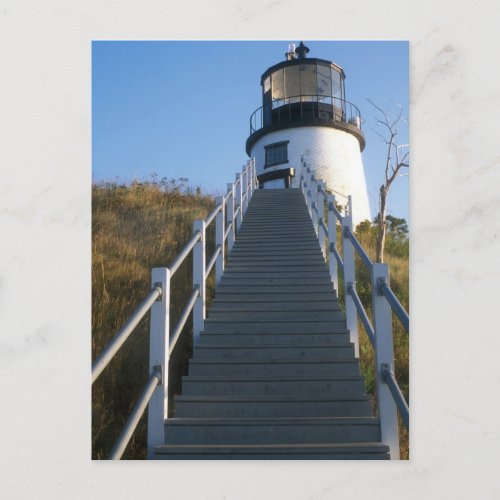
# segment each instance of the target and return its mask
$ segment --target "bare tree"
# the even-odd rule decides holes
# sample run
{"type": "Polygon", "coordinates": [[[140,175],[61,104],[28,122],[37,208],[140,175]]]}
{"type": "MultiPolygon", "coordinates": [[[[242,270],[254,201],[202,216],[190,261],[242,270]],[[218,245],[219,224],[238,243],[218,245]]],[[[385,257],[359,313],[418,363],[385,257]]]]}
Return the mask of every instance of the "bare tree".
{"type": "Polygon", "coordinates": [[[376,124],[382,128],[385,132],[381,133],[374,129],[373,130],[382,140],[387,146],[387,150],[385,168],[385,180],[384,184],[380,186],[379,195],[379,211],[376,219],[378,230],[376,244],[376,261],[383,263],[387,224],[386,215],[387,198],[390,188],[396,177],[404,174],[400,172],[402,168],[409,168],[409,159],[408,144],[399,145],[395,142],[399,131],[398,127],[403,117],[403,108],[401,107],[396,117],[392,117],[383,109],[368,99],[369,102],[378,110],[382,117],[376,120],[376,124]]]}

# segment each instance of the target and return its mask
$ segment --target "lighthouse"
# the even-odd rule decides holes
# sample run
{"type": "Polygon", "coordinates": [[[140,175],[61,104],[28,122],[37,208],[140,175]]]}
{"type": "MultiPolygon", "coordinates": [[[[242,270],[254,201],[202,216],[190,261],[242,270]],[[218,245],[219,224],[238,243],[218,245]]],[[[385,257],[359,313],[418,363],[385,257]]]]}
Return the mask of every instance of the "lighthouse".
{"type": "Polygon", "coordinates": [[[250,134],[246,142],[246,153],[255,159],[259,187],[265,189],[299,188],[302,173],[309,166],[316,178],[324,181],[328,190],[335,194],[340,204],[344,204],[349,194],[352,198],[354,225],[366,219],[370,220],[370,214],[365,177],[361,154],[365,146],[365,140],[361,128],[361,117],[358,107],[346,100],[345,85],[345,73],[341,67],[329,60],[307,57],[309,50],[302,41],[298,47],[290,44],[284,60],[267,69],[261,76],[262,104],[250,117],[250,134]]]}

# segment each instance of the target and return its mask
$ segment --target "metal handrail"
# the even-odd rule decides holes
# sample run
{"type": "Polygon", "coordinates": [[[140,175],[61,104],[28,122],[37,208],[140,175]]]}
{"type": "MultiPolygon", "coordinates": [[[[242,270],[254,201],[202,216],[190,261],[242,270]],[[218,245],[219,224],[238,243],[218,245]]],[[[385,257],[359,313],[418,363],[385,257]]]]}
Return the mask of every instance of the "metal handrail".
{"type": "Polygon", "coordinates": [[[157,385],[162,383],[162,375],[160,366],[155,369],[149,378],[146,385],[138,399],[131,413],[110,454],[109,459],[120,459],[124,452],[147,406],[157,385]]]}
{"type": "Polygon", "coordinates": [[[216,216],[222,208],[222,203],[218,204],[207,217],[205,220],[206,227],[214,220],[216,216]]]}
{"type": "Polygon", "coordinates": [[[205,275],[205,279],[207,279],[211,270],[212,270],[217,258],[221,251],[221,247],[222,246],[218,245],[213,254],[209,262],[206,267],[205,275]]]}
{"type": "Polygon", "coordinates": [[[407,333],[409,333],[409,316],[408,314],[394,293],[389,284],[385,281],[380,281],[378,284],[380,292],[384,295],[392,309],[395,313],[403,326],[407,333]]]}
{"type": "Polygon", "coordinates": [[[194,306],[196,300],[200,294],[200,289],[197,285],[193,290],[189,299],[182,312],[180,317],[177,322],[171,335],[169,342],[169,353],[172,353],[179,337],[194,306]]]}
{"type": "Polygon", "coordinates": [[[330,236],[329,235],[328,229],[325,223],[323,218],[319,218],[319,223],[323,229],[324,232],[326,237],[330,236]]]}
{"type": "Polygon", "coordinates": [[[384,365],[382,372],[382,376],[384,380],[387,384],[401,415],[403,421],[407,429],[409,428],[409,408],[394,375],[389,366],[384,365]]]}
{"type": "Polygon", "coordinates": [[[132,314],[122,328],[117,333],[96,359],[92,366],[92,383],[94,383],[133,331],[138,324],[148,312],[152,305],[162,294],[162,290],[160,286],[156,286],[149,293],[132,314]]]}
{"type": "Polygon", "coordinates": [[[185,246],[179,255],[175,259],[169,268],[172,277],[176,271],[183,262],[195,245],[201,238],[201,234],[198,230],[185,246]]]}
{"type": "Polygon", "coordinates": [[[335,214],[336,219],[340,221],[342,219],[342,215],[341,214],[334,205],[333,203],[329,203],[328,208],[329,212],[333,212],[334,216],[335,214]]]}
{"type": "Polygon", "coordinates": [[[264,108],[268,110],[272,118],[277,118],[277,122],[288,120],[293,118],[306,119],[311,118],[309,114],[309,108],[311,107],[313,118],[325,121],[347,123],[355,126],[361,130],[361,114],[359,108],[349,101],[331,95],[321,94],[303,94],[301,95],[291,96],[281,99],[275,99],[270,105],[268,104],[258,107],[251,115],[249,120],[250,128],[250,135],[264,127],[264,108]],[[332,117],[319,116],[320,106],[322,111],[331,111],[332,117]],[[299,111],[299,116],[295,117],[297,108],[299,111]]]}
{"type": "Polygon", "coordinates": [[[336,259],[338,264],[342,271],[343,273],[344,265],[343,261],[338,251],[334,245],[333,242],[330,246],[330,252],[333,253],[336,259]]]}
{"type": "Polygon", "coordinates": [[[226,240],[229,234],[232,227],[232,222],[229,222],[226,227],[225,230],[224,237],[224,241],[226,240]]]}
{"type": "Polygon", "coordinates": [[[375,332],[362,303],[360,299],[354,286],[350,282],[348,285],[348,291],[352,298],[364,327],[367,334],[372,345],[375,346],[375,332]]]}
{"type": "Polygon", "coordinates": [[[361,259],[364,263],[368,270],[371,270],[373,266],[373,263],[361,244],[356,237],[348,227],[345,227],[345,231],[346,235],[349,239],[353,245],[361,259]]]}

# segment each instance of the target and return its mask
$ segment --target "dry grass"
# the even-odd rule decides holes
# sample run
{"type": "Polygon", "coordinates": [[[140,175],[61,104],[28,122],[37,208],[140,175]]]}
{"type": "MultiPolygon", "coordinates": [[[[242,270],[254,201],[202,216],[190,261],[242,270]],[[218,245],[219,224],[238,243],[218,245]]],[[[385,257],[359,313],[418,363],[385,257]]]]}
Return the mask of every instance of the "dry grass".
{"type": "MultiPolygon", "coordinates": [[[[182,193],[175,183],[134,183],[128,187],[111,184],[92,186],[92,353],[93,359],[101,351],[149,291],[151,268],[169,265],[191,236],[193,220],[205,218],[213,206],[213,198],[192,193],[182,193]]],[[[147,316],[137,328],[95,384],[92,393],[92,458],[99,459],[107,457],[137,397],[145,384],[148,375],[149,325],[147,316]]],[[[191,262],[189,258],[179,269],[172,279],[172,326],[174,325],[192,289],[191,262]]],[[[169,376],[171,395],[179,386],[191,348],[189,335],[184,335],[172,356],[169,376]]],[[[146,426],[144,416],[123,458],[145,458],[146,426]]],[[[214,236],[208,232],[209,248],[214,236]]]]}

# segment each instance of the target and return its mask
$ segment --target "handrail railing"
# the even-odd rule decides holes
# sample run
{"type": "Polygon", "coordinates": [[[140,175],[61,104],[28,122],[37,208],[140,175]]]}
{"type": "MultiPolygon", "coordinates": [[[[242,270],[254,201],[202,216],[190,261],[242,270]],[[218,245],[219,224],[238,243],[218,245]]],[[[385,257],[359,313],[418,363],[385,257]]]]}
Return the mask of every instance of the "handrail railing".
{"type": "Polygon", "coordinates": [[[170,266],[170,271],[172,277],[174,274],[190,253],[196,244],[201,238],[201,232],[196,232],[185,246],[181,251],[174,261],[170,266]]]}
{"type": "Polygon", "coordinates": [[[373,263],[368,255],[356,237],[353,233],[351,227],[345,227],[344,231],[346,236],[348,237],[359,256],[369,271],[373,268],[373,263]]]}
{"type": "Polygon", "coordinates": [[[156,285],[139,305],[121,329],[117,333],[106,347],[96,359],[92,366],[92,383],[94,383],[107,366],[112,359],[139,323],[148,312],[152,305],[162,294],[162,288],[158,285],[156,285]]]}
{"type": "Polygon", "coordinates": [[[168,268],[153,268],[151,280],[151,290],[124,325],[97,358],[92,367],[92,383],[94,383],[142,319],[151,309],[150,334],[150,376],[129,417],[110,455],[109,459],[119,459],[123,454],[143,413],[149,404],[148,419],[148,456],[152,455],[155,446],[163,443],[163,434],[164,422],[168,415],[168,367],[169,357],[182,333],[190,314],[193,313],[193,342],[197,343],[205,318],[206,281],[215,266],[216,283],[220,281],[224,268],[224,259],[231,251],[235,237],[254,191],[258,186],[256,174],[255,159],[251,158],[242,169],[242,174],[237,174],[235,183],[228,184],[228,190],[224,196],[217,198],[215,207],[204,220],[194,222],[193,235],[168,268]],[[193,253],[193,290],[171,334],[169,333],[170,285],[171,278],[192,251],[193,253]],[[215,237],[215,250],[208,263],[206,261],[206,228],[216,220],[215,237]]]}
{"type": "Polygon", "coordinates": [[[379,288],[380,292],[384,295],[391,306],[392,310],[394,311],[407,333],[409,333],[409,316],[408,314],[386,281],[381,280],[379,283],[379,288]]]}
{"type": "Polygon", "coordinates": [[[388,365],[383,367],[382,371],[382,375],[384,380],[388,385],[394,400],[398,408],[406,428],[409,428],[409,407],[401,391],[393,373],[388,365]]]}
{"type": "Polygon", "coordinates": [[[407,404],[394,376],[394,363],[392,325],[392,310],[409,333],[409,316],[390,287],[388,269],[388,265],[373,262],[353,232],[352,217],[352,198],[348,196],[348,203],[344,215],[337,209],[335,196],[328,193],[323,182],[315,178],[310,167],[304,164],[305,170],[301,177],[301,187],[323,254],[328,261],[330,274],[334,287],[338,290],[338,275],[339,267],[343,275],[346,320],[351,339],[355,347],[355,354],[359,356],[358,329],[358,316],[361,321],[370,341],[374,347],[376,360],[376,374],[379,416],[381,423],[382,441],[389,444],[392,458],[399,458],[399,443],[397,414],[398,409],[407,428],[409,424],[409,412],[407,404]],[[356,252],[370,273],[371,277],[373,326],[356,290],[356,276],[354,252],[356,252]],[[337,249],[337,222],[341,227],[343,260],[337,249]],[[325,222],[325,206],[328,213],[328,226],[325,222]],[[328,251],[324,240],[328,242],[328,251]]]}
{"type": "Polygon", "coordinates": [[[373,347],[375,347],[375,333],[372,325],[364,308],[355,288],[352,283],[348,283],[348,291],[353,299],[360,318],[362,322],[366,332],[373,347]]]}

